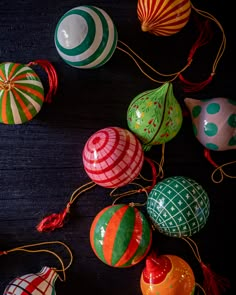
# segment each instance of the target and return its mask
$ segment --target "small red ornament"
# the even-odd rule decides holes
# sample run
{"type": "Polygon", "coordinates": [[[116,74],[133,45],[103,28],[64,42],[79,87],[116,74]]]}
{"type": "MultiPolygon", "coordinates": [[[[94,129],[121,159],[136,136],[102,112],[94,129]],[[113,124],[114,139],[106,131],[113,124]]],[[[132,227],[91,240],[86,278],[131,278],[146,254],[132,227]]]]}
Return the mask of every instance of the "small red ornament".
{"type": "Polygon", "coordinates": [[[124,186],[134,180],[140,172],[142,168],[144,160],[144,154],[140,141],[129,131],[119,127],[108,127],[98,131],[89,138],[86,143],[82,153],[84,168],[90,179],[102,187],[112,188],[124,186]]]}

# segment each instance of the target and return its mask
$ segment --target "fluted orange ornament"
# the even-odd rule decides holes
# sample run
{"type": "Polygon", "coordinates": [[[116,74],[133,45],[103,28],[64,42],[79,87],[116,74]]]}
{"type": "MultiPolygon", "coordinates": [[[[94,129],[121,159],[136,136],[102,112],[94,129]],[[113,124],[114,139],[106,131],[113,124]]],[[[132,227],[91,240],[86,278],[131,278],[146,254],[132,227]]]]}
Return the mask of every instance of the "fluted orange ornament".
{"type": "Polygon", "coordinates": [[[141,27],[142,31],[151,33],[158,36],[169,36],[174,34],[178,32],[186,25],[189,20],[191,11],[191,2],[188,0],[138,0],[137,9],[138,18],[141,23],[141,27]]]}

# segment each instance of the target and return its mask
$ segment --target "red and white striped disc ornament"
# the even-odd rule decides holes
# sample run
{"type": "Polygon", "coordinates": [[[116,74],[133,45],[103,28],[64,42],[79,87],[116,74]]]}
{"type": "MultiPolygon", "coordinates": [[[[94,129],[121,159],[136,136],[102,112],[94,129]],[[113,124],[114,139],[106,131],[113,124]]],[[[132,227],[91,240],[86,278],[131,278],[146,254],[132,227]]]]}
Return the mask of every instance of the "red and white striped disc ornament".
{"type": "Polygon", "coordinates": [[[5,289],[3,295],[38,295],[52,295],[56,294],[55,291],[55,282],[58,277],[57,273],[54,269],[44,266],[41,271],[35,274],[27,274],[12,280],[5,289]]]}
{"type": "Polygon", "coordinates": [[[118,127],[107,127],[96,132],[87,140],[82,153],[84,168],[89,177],[96,183],[101,186],[109,188],[121,187],[133,181],[139,174],[142,168],[144,160],[144,154],[141,143],[134,134],[125,129],[118,127]]]}

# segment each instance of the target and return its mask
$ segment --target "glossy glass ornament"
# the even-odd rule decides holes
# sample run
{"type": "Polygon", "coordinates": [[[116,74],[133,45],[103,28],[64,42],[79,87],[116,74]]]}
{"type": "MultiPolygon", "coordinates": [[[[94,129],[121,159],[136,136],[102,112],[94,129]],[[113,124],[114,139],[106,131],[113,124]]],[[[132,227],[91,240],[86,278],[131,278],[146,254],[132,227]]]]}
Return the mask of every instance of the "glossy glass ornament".
{"type": "Polygon", "coordinates": [[[143,92],[135,97],[131,102],[128,108],[127,115],[127,121],[129,129],[138,137],[143,144],[144,150],[148,150],[154,145],[159,145],[167,142],[176,136],[180,129],[181,128],[183,119],[181,107],[174,95],[173,90],[173,85],[170,83],[166,83],[155,89],[143,92]]]}
{"type": "Polygon", "coordinates": [[[179,176],[173,176],[165,179],[156,184],[149,194],[147,202],[147,211],[155,227],[162,233],[168,236],[175,237],[186,237],[191,236],[200,231],[204,226],[208,220],[210,209],[210,202],[207,194],[203,187],[194,180],[187,177],[179,176]]]}
{"type": "Polygon", "coordinates": [[[181,295],[193,295],[195,288],[195,279],[194,274],[191,268],[187,262],[181,258],[175,255],[163,255],[157,256],[152,252],[146,259],[146,264],[143,270],[141,275],[140,282],[141,290],[143,295],[181,295]]]}
{"type": "Polygon", "coordinates": [[[141,144],[137,138],[128,130],[118,127],[107,127],[96,132],[87,140],[82,153],[82,157],[85,171],[92,180],[99,185],[105,187],[112,188],[124,186],[134,180],[139,174],[142,168],[144,159],[144,155],[141,144]]]}
{"type": "Polygon", "coordinates": [[[222,151],[227,150],[236,149],[236,101],[221,97],[205,100],[201,100],[190,98],[185,98],[184,102],[188,108],[191,114],[192,121],[194,134],[200,143],[206,148],[210,150],[218,151],[222,151]]]}
{"type": "Polygon", "coordinates": [[[56,294],[55,289],[55,282],[58,276],[54,269],[47,267],[43,267],[41,271],[35,274],[30,274],[24,275],[15,279],[11,281],[5,289],[3,295],[26,295],[24,294],[31,295],[29,294],[36,295],[52,295],[56,294]]]}
{"type": "Polygon", "coordinates": [[[169,36],[174,34],[178,32],[186,25],[189,20],[191,11],[191,2],[188,0],[138,0],[137,10],[138,18],[141,23],[141,27],[142,31],[151,33],[158,36],[169,36]]]}
{"type": "Polygon", "coordinates": [[[0,122],[6,124],[20,124],[30,120],[37,115],[38,112],[40,111],[44,101],[44,89],[40,79],[33,69],[26,65],[17,63],[9,62],[5,62],[0,64],[0,122]]]}
{"type": "Polygon", "coordinates": [[[87,5],[85,6],[80,6],[73,8],[64,14],[60,19],[55,30],[54,39],[57,52],[66,63],[74,67],[87,69],[90,68],[96,68],[105,64],[111,57],[115,51],[118,37],[116,28],[111,18],[104,10],[94,6],[87,5]]]}
{"type": "Polygon", "coordinates": [[[140,262],[147,254],[151,246],[152,238],[152,231],[149,223],[143,213],[136,208],[125,204],[117,204],[105,208],[97,214],[92,223],[90,230],[90,243],[94,252],[99,259],[110,266],[122,268],[133,266],[140,262]]]}

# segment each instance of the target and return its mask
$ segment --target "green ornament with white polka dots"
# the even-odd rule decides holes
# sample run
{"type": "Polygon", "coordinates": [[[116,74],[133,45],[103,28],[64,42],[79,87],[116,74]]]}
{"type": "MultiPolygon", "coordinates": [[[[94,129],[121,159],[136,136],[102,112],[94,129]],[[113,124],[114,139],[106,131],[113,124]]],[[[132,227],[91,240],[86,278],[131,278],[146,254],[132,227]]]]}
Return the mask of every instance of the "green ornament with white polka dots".
{"type": "Polygon", "coordinates": [[[194,134],[201,144],[206,148],[210,150],[218,151],[222,151],[227,150],[236,149],[236,101],[225,98],[219,97],[206,100],[201,100],[190,98],[185,98],[184,102],[188,108],[191,114],[193,128],[194,134]]]}
{"type": "Polygon", "coordinates": [[[210,210],[210,203],[207,192],[203,188],[203,187],[194,180],[190,178],[182,176],[175,176],[164,179],[154,186],[148,196],[147,203],[147,212],[155,228],[159,230],[159,232],[171,237],[189,237],[199,232],[205,225],[208,219],[210,210]]]}

